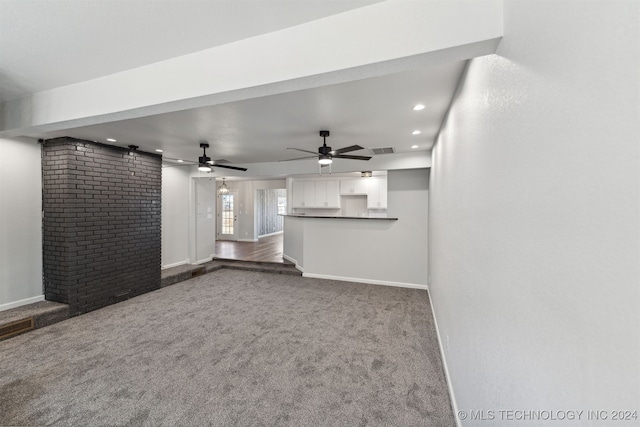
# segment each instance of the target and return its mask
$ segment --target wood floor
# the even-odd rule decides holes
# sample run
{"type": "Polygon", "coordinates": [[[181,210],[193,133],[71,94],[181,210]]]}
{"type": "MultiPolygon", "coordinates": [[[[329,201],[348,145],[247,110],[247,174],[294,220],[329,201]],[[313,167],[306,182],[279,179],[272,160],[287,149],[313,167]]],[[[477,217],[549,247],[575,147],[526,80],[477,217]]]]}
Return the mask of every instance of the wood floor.
{"type": "Polygon", "coordinates": [[[215,254],[215,258],[223,259],[227,259],[260,262],[290,263],[282,258],[283,250],[283,233],[271,236],[260,238],[258,242],[240,242],[220,240],[216,241],[215,254]]]}

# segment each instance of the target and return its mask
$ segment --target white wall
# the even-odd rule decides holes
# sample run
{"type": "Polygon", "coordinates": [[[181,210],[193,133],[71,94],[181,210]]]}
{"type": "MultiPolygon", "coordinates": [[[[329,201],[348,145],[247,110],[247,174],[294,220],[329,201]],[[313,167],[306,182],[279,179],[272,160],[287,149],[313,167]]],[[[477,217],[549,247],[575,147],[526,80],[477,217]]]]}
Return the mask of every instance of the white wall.
{"type": "Polygon", "coordinates": [[[307,220],[293,217],[285,217],[284,223],[283,244],[283,257],[288,260],[295,263],[297,268],[304,272],[304,221],[307,220]]]}
{"type": "Polygon", "coordinates": [[[216,182],[213,177],[193,179],[192,193],[195,209],[192,210],[195,220],[193,229],[195,233],[192,237],[191,241],[195,243],[195,251],[191,252],[192,263],[198,264],[211,261],[215,255],[215,251],[217,212],[218,210],[216,205],[218,198],[216,182]]]}
{"type": "Polygon", "coordinates": [[[338,219],[286,218],[284,250],[286,255],[295,259],[303,266],[305,276],[313,277],[332,278],[370,283],[427,288],[427,225],[429,169],[408,170],[388,171],[388,217],[397,217],[397,221],[380,220],[338,219]],[[296,228],[301,233],[302,243],[296,243],[290,234],[293,228],[287,225],[290,221],[303,223],[296,228]],[[303,259],[299,259],[299,246],[302,246],[303,259]]]}
{"type": "Polygon", "coordinates": [[[190,220],[189,216],[190,172],[187,167],[162,167],[162,264],[163,268],[184,264],[190,262],[189,243],[189,228],[190,220]]]}
{"type": "Polygon", "coordinates": [[[0,169],[0,310],[3,310],[38,301],[43,300],[42,265],[42,191],[41,168],[41,147],[34,138],[12,138],[10,139],[0,139],[0,158],[2,162],[0,169]]]}
{"type": "MultiPolygon", "coordinates": [[[[431,295],[458,410],[638,410],[640,399],[640,308],[639,197],[640,191],[639,30],[640,2],[563,2],[509,1],[505,3],[505,35],[495,55],[472,60],[433,153],[429,209],[431,295]]],[[[561,425],[558,421],[522,422],[518,425],[561,425]]],[[[587,420],[585,415],[576,425],[605,425],[587,420]]],[[[463,425],[488,425],[486,421],[466,420],[463,425]]],[[[505,424],[498,413],[492,425],[505,424]]]]}

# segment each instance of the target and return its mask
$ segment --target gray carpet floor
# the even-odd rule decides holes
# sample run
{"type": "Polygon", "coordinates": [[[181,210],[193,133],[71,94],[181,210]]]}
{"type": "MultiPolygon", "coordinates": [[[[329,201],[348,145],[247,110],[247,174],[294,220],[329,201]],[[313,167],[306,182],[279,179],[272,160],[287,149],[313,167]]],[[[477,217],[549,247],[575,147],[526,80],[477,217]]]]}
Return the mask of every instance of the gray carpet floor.
{"type": "Polygon", "coordinates": [[[231,270],[220,270],[16,337],[0,343],[0,425],[58,425],[62,426],[149,425],[158,426],[225,425],[356,426],[373,425],[396,426],[455,426],[428,298],[426,291],[231,270]]]}

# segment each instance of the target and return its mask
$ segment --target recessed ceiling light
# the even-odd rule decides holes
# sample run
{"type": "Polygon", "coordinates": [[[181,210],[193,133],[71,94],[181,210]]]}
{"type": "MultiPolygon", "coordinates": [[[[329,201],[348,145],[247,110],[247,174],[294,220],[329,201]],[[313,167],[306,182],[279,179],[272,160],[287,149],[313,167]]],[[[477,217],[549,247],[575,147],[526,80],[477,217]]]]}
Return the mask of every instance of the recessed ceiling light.
{"type": "Polygon", "coordinates": [[[184,161],[180,159],[176,161],[181,163],[184,161]]]}
{"type": "Polygon", "coordinates": [[[154,151],[162,153],[164,151],[161,149],[157,149],[154,151]]]}
{"type": "Polygon", "coordinates": [[[112,138],[107,138],[106,140],[110,142],[117,142],[117,140],[112,138]]]}
{"type": "Polygon", "coordinates": [[[412,133],[412,135],[418,135],[422,132],[419,130],[414,130],[412,133]]]}
{"type": "Polygon", "coordinates": [[[411,148],[414,149],[419,148],[419,146],[417,145],[412,145],[411,148]]]}
{"type": "Polygon", "coordinates": [[[418,104],[413,107],[413,110],[418,111],[422,110],[426,107],[422,104],[418,104]]]}

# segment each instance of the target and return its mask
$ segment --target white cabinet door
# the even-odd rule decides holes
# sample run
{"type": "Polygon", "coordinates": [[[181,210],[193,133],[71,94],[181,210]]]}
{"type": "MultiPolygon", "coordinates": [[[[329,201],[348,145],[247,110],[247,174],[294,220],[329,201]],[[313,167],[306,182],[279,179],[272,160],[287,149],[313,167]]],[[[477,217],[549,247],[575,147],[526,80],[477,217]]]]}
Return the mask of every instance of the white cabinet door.
{"type": "Polygon", "coordinates": [[[326,192],[327,196],[326,199],[327,203],[327,207],[334,208],[340,208],[341,206],[340,202],[339,181],[337,180],[327,180],[326,183],[326,192]]]}
{"type": "Polygon", "coordinates": [[[319,208],[327,206],[327,188],[326,181],[315,181],[315,202],[314,206],[319,208]]]}
{"type": "Polygon", "coordinates": [[[367,195],[367,185],[365,180],[369,178],[359,178],[357,179],[348,179],[340,181],[340,193],[343,195],[367,195]]]}
{"type": "Polygon", "coordinates": [[[367,208],[370,209],[387,209],[387,179],[382,177],[372,177],[374,178],[369,178],[368,185],[367,208]]]}
{"type": "Polygon", "coordinates": [[[316,201],[315,193],[316,193],[315,185],[315,181],[303,181],[304,190],[303,207],[315,207],[316,201]]]}
{"type": "Polygon", "coordinates": [[[292,181],[292,208],[300,208],[304,207],[304,181],[292,181]]]}
{"type": "Polygon", "coordinates": [[[315,198],[316,202],[315,207],[320,208],[340,208],[339,180],[320,180],[315,182],[315,192],[316,190],[315,198]]]}

